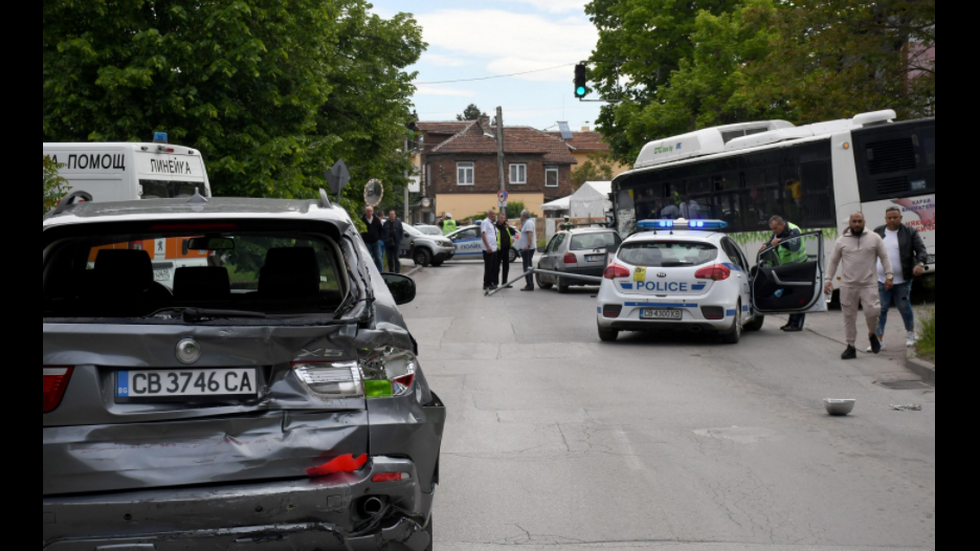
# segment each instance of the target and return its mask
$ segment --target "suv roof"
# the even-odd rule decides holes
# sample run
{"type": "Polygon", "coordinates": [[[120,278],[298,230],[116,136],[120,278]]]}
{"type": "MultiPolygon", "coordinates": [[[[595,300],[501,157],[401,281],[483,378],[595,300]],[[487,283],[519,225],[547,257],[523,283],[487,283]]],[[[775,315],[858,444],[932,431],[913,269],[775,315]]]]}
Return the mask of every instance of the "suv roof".
{"type": "Polygon", "coordinates": [[[111,203],[79,203],[68,206],[63,212],[47,214],[43,219],[43,227],[102,222],[153,220],[184,220],[232,218],[314,220],[320,220],[348,224],[352,222],[347,212],[336,206],[323,207],[319,200],[296,200],[229,198],[209,198],[206,203],[184,199],[158,199],[111,203]]]}

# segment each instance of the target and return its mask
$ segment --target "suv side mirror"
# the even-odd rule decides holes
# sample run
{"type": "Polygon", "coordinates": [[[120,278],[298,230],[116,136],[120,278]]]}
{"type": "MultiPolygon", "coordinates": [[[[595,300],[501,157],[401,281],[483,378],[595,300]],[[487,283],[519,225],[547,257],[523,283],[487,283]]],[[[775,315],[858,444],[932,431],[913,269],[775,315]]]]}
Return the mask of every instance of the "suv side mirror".
{"type": "Polygon", "coordinates": [[[415,300],[417,293],[417,289],[415,281],[410,277],[398,274],[386,273],[382,276],[389,290],[392,294],[398,306],[409,304],[415,300]]]}

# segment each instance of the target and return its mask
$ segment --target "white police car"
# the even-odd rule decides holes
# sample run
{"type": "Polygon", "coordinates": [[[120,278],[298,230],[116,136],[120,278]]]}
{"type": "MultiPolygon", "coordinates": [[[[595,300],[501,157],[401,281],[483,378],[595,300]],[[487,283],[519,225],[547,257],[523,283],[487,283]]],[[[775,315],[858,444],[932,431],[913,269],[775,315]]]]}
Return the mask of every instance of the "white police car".
{"type": "Polygon", "coordinates": [[[721,232],[728,224],[722,221],[698,220],[652,220],[637,223],[641,231],[625,240],[606,269],[598,298],[598,328],[601,341],[614,342],[621,332],[679,331],[720,334],[725,343],[739,343],[744,330],[757,331],[762,329],[766,314],[789,314],[826,311],[827,304],[823,294],[825,274],[822,232],[810,232],[759,252],[755,268],[751,268],[746,255],[732,237],[721,232]],[[797,245],[806,248],[806,262],[800,262],[800,255],[784,253],[797,245]]]}

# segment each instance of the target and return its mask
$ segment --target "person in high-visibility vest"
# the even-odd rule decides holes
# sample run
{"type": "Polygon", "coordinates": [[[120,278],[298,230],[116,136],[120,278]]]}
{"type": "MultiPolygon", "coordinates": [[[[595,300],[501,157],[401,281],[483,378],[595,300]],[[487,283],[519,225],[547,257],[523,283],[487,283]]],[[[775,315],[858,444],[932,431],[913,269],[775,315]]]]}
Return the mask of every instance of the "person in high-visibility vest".
{"type": "Polygon", "coordinates": [[[447,213],[445,219],[442,223],[442,228],[445,237],[457,231],[458,227],[457,222],[453,218],[452,213],[447,213]]]}
{"type": "MultiPolygon", "coordinates": [[[[780,266],[794,264],[807,263],[809,259],[804,239],[799,239],[803,232],[799,226],[787,221],[782,216],[773,216],[770,221],[770,227],[774,234],[767,244],[763,245],[762,250],[775,246],[774,252],[780,266]]],[[[786,332],[803,332],[806,316],[805,314],[790,315],[789,323],[780,329],[786,332]]]]}

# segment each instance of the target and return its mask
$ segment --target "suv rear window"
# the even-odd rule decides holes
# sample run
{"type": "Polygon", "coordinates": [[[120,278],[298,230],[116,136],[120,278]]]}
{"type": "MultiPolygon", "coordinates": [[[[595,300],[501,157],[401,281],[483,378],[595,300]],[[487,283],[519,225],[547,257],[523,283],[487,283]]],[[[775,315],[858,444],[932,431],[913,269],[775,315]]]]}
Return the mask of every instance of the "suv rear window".
{"type": "Polygon", "coordinates": [[[44,253],[43,278],[43,318],[149,318],[168,310],[195,309],[234,311],[270,315],[306,315],[335,312],[343,301],[348,285],[337,245],[330,237],[303,234],[221,231],[204,233],[102,233],[98,235],[65,239],[48,246],[44,253]]]}
{"type": "Polygon", "coordinates": [[[718,257],[718,249],[711,244],[699,242],[657,242],[655,243],[632,243],[623,246],[618,253],[618,258],[624,262],[635,266],[665,268],[691,266],[697,266],[714,262],[718,257]]]}
{"type": "Polygon", "coordinates": [[[575,251],[582,251],[599,249],[603,249],[610,245],[619,245],[622,241],[619,235],[613,232],[601,233],[577,235],[573,236],[570,246],[570,250],[575,251]]]}

